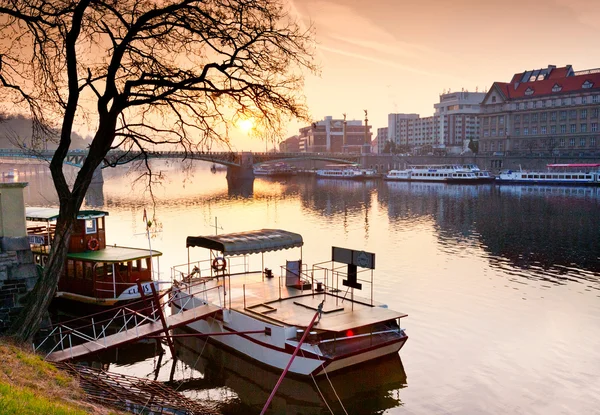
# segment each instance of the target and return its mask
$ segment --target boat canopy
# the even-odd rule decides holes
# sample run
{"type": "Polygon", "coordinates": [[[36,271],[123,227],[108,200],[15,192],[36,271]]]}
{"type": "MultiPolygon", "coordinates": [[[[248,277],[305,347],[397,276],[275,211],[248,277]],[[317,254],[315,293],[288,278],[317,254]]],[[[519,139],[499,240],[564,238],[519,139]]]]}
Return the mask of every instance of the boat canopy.
{"type": "MultiPolygon", "coordinates": [[[[53,222],[57,220],[59,216],[59,208],[31,207],[26,207],[26,220],[34,222],[53,222]]],[[[97,218],[110,215],[109,213],[104,211],[92,210],[80,210],[77,215],[77,219],[90,219],[97,218]]]]}
{"type": "Polygon", "coordinates": [[[287,231],[278,229],[261,229],[263,230],[250,231],[210,236],[188,236],[186,240],[186,247],[200,247],[222,252],[224,256],[230,256],[259,253],[301,247],[304,243],[301,235],[287,231]]]}

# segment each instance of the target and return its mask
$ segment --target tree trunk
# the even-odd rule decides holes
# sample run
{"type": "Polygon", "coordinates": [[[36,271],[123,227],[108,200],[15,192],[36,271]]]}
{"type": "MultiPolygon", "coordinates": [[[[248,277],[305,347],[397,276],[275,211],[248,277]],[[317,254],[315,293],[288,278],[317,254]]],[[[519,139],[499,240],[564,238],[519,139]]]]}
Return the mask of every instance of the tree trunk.
{"type": "Polygon", "coordinates": [[[64,268],[69,246],[69,242],[75,221],[76,216],[72,215],[65,215],[65,217],[58,220],[55,234],[47,264],[44,266],[43,274],[38,280],[33,290],[28,294],[26,306],[12,325],[8,334],[20,341],[28,343],[32,343],[57,289],[57,285],[64,268]]]}

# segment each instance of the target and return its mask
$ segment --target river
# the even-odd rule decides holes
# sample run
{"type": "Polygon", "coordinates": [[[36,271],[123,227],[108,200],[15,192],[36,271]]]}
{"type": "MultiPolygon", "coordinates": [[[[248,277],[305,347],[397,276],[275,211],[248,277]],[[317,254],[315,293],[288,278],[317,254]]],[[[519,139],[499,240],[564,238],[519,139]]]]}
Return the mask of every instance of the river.
{"type": "MultiPolygon", "coordinates": [[[[298,177],[278,181],[257,178],[251,187],[228,188],[224,170],[212,174],[206,163],[185,169],[181,163],[155,163],[155,169],[164,171],[162,182],[154,187],[156,223],[160,231],[151,239],[152,248],[163,252],[159,270],[168,279],[170,266],[187,262],[185,236],[233,232],[264,228],[282,228],[304,235],[303,257],[307,263],[328,260],[333,245],[376,253],[374,298],[409,315],[401,321],[410,338],[398,356],[317,382],[287,379],[272,405],[269,413],[454,414],[593,414],[600,406],[600,188],[387,183],[383,181],[356,182],[298,177]]],[[[220,401],[226,414],[259,413],[277,379],[277,374],[193,339],[178,343],[180,358],[174,366],[167,350],[162,358],[155,356],[154,344],[144,344],[104,355],[109,370],[164,380],[173,379],[177,388],[190,397],[220,401]]],[[[105,184],[91,188],[86,205],[108,211],[107,242],[128,246],[145,247],[143,208],[152,216],[151,196],[142,183],[133,184],[136,174],[122,168],[105,171],[105,184]]],[[[24,189],[27,206],[56,206],[58,201],[48,172],[19,176],[30,185],[24,189]]]]}

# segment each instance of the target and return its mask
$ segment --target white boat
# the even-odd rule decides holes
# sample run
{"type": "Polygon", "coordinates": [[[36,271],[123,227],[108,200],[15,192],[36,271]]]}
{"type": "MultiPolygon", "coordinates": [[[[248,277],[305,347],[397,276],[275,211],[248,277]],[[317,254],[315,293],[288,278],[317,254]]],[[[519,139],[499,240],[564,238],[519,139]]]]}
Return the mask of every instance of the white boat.
{"type": "Polygon", "coordinates": [[[345,179],[362,180],[369,178],[367,175],[366,170],[362,169],[352,166],[331,166],[326,168],[317,170],[315,175],[319,178],[345,179]]]}
{"type": "Polygon", "coordinates": [[[446,179],[446,183],[461,183],[465,184],[470,183],[481,183],[481,180],[474,172],[465,170],[461,171],[452,172],[446,179]]]}
{"type": "Polygon", "coordinates": [[[297,174],[296,168],[285,163],[281,163],[269,164],[262,164],[254,168],[253,171],[255,176],[278,177],[283,177],[292,176],[297,174]]]}
{"type": "Polygon", "coordinates": [[[600,164],[590,163],[584,164],[547,164],[547,171],[523,171],[525,170],[513,171],[510,170],[501,172],[496,178],[496,182],[500,184],[515,184],[573,185],[582,186],[591,185],[600,186],[600,164]]]}
{"type": "Polygon", "coordinates": [[[383,176],[384,180],[389,181],[410,181],[411,179],[411,170],[391,170],[386,174],[383,176]]]}
{"type": "Polygon", "coordinates": [[[496,179],[495,178],[488,170],[481,170],[478,165],[474,164],[464,164],[459,166],[462,167],[460,168],[473,172],[478,178],[480,183],[481,182],[492,182],[496,179]]]}
{"type": "Polygon", "coordinates": [[[211,260],[192,262],[173,268],[174,312],[212,305],[220,308],[219,312],[189,324],[189,329],[206,335],[216,343],[276,369],[284,369],[289,366],[289,371],[299,375],[316,375],[328,373],[398,352],[408,338],[398,321],[407,315],[389,309],[372,299],[373,283],[374,254],[337,248],[332,248],[332,258],[308,268],[302,261],[302,235],[275,229],[263,230],[213,236],[188,237],[186,242],[188,249],[198,247],[207,249],[211,260]],[[300,259],[286,262],[280,273],[264,267],[264,252],[300,248],[300,259]],[[251,271],[250,260],[254,253],[262,256],[261,266],[258,271],[251,271]],[[369,298],[355,297],[355,293],[363,284],[369,298]],[[360,265],[348,265],[348,273],[341,272],[340,262],[354,262],[360,265]]]}

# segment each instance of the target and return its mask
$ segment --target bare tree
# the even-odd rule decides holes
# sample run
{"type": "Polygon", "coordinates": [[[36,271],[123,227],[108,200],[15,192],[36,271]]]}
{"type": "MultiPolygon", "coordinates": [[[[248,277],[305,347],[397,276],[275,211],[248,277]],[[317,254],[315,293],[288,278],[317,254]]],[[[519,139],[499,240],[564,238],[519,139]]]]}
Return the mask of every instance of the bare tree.
{"type": "Polygon", "coordinates": [[[41,278],[29,298],[29,303],[11,331],[15,337],[28,342],[32,339],[53,296],[64,265],[74,223],[95,170],[112,149],[141,151],[144,156],[157,145],[177,146],[188,153],[208,148],[215,139],[228,144],[227,124],[238,117],[252,117],[266,128],[276,129],[291,117],[306,118],[306,109],[301,92],[304,72],[317,70],[313,57],[313,34],[290,15],[282,0],[0,0],[0,89],[4,101],[11,100],[18,108],[30,110],[38,136],[43,134],[47,125],[57,124],[60,131],[58,148],[49,166],[60,202],[60,213],[48,263],[41,278]],[[93,125],[93,136],[87,157],[72,186],[67,185],[62,165],[71,144],[71,133],[79,125],[93,125]]]}

